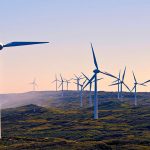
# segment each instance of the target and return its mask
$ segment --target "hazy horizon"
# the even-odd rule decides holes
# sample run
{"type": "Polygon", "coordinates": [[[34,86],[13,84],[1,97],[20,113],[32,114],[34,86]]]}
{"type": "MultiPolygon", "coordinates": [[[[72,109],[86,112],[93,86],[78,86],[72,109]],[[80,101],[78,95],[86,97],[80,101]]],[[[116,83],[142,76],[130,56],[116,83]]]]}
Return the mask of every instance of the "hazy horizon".
{"type": "MultiPolygon", "coordinates": [[[[68,79],[72,78],[74,73],[80,75],[83,71],[89,78],[93,73],[94,65],[90,46],[90,42],[92,42],[96,55],[100,70],[109,72],[117,76],[120,69],[123,71],[125,66],[127,67],[125,81],[130,88],[133,87],[134,78],[133,80],[132,70],[134,71],[138,82],[143,82],[150,79],[150,63],[149,59],[150,55],[150,8],[150,1],[146,0],[140,1],[141,0],[111,1],[112,0],[102,1],[97,0],[93,1],[87,0],[80,1],[80,0],[73,1],[65,0],[61,2],[57,0],[53,1],[45,0],[46,1],[36,0],[21,0],[23,1],[15,0],[12,1],[6,0],[0,3],[2,6],[0,12],[1,21],[0,26],[0,43],[4,44],[14,41],[49,41],[49,44],[7,48],[1,51],[0,52],[0,68],[1,72],[0,81],[0,93],[18,93],[27,92],[32,90],[32,85],[28,84],[35,78],[37,79],[38,88],[36,89],[42,91],[55,90],[55,84],[51,84],[55,77],[55,73],[59,76],[60,72],[64,78],[68,79]]],[[[117,91],[117,86],[113,87],[108,86],[114,79],[99,75],[97,76],[105,78],[98,83],[98,91],[117,91]]],[[[138,86],[137,91],[140,92],[150,92],[150,82],[147,87],[138,86]]],[[[76,85],[71,84],[70,89],[76,89],[76,85]]],[[[123,90],[127,91],[124,86],[123,90]]]]}

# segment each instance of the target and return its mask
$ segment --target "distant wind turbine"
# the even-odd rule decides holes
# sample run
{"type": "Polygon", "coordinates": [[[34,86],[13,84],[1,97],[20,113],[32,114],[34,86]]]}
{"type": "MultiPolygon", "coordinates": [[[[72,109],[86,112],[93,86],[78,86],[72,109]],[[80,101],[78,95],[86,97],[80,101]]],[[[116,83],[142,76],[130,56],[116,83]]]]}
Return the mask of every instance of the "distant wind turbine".
{"type": "MultiPolygon", "coordinates": [[[[118,79],[114,81],[113,82],[113,83],[117,82],[118,84],[117,83],[118,87],[118,99],[120,99],[120,80],[121,82],[120,76],[121,72],[120,70],[118,77],[118,79]]],[[[112,86],[111,84],[110,86],[112,86]]]]}
{"type": "Polygon", "coordinates": [[[2,45],[4,44],[0,43],[0,50],[2,50],[4,48],[10,47],[23,46],[29,45],[40,44],[45,44],[50,42],[27,42],[19,41],[17,42],[13,42],[2,45]]]}
{"type": "Polygon", "coordinates": [[[33,82],[29,83],[32,84],[33,88],[33,91],[35,91],[37,86],[36,79],[34,77],[33,82]]]}
{"type": "Polygon", "coordinates": [[[69,84],[72,82],[70,82],[72,79],[67,80],[66,78],[64,82],[66,82],[67,88],[67,92],[69,89],[69,84]]]}
{"type": "Polygon", "coordinates": [[[64,85],[64,81],[65,83],[64,79],[63,79],[61,74],[60,73],[60,78],[61,78],[60,82],[61,82],[58,88],[61,87],[62,87],[62,95],[63,97],[64,85]]]}
{"type": "Polygon", "coordinates": [[[55,80],[50,83],[54,83],[55,81],[56,85],[56,92],[57,90],[57,82],[60,80],[57,79],[57,75],[55,75],[55,80]]]}
{"type": "Polygon", "coordinates": [[[81,76],[78,76],[74,74],[75,78],[76,79],[72,78],[74,79],[72,80],[76,80],[77,87],[77,91],[79,91],[80,80],[83,79],[81,74],[81,76]]]}
{"type": "MultiPolygon", "coordinates": [[[[83,107],[83,92],[84,88],[83,90],[84,85],[87,80],[86,78],[85,80],[82,84],[80,83],[79,82],[80,92],[80,107],[83,107]]],[[[76,82],[73,83],[78,84],[76,82]]]]}
{"type": "MultiPolygon", "coordinates": [[[[120,85],[120,93],[121,101],[123,97],[122,93],[123,89],[123,84],[129,91],[130,92],[131,92],[130,88],[125,84],[124,80],[126,71],[126,66],[125,68],[122,76],[122,80],[121,78],[119,82],[117,80],[117,83],[114,83],[109,86],[120,85]]],[[[118,78],[118,80],[119,80],[119,79],[118,78]]]]}
{"type": "Polygon", "coordinates": [[[145,84],[149,82],[150,82],[150,80],[147,81],[143,83],[138,83],[136,78],[134,72],[131,73],[133,73],[134,81],[134,86],[132,90],[131,91],[135,90],[134,91],[134,96],[135,98],[134,105],[137,106],[137,85],[146,86],[145,84]]]}

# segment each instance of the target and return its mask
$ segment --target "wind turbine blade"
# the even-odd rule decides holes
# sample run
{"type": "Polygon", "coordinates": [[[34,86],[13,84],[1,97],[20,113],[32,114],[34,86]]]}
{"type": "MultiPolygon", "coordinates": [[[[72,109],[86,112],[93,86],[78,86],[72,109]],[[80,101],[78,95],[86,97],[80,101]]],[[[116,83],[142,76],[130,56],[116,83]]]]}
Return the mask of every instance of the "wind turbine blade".
{"type": "Polygon", "coordinates": [[[148,80],[143,83],[141,84],[144,84],[150,82],[150,80],[148,80]]]}
{"type": "Polygon", "coordinates": [[[79,78],[80,80],[82,77],[82,75],[80,75],[79,78]]]}
{"type": "Polygon", "coordinates": [[[122,82],[125,87],[131,92],[130,88],[123,82],[122,82]]]}
{"type": "Polygon", "coordinates": [[[52,83],[56,82],[56,80],[55,80],[50,83],[52,83]]]}
{"type": "Polygon", "coordinates": [[[87,85],[91,83],[95,76],[95,73],[90,80],[88,82],[83,88],[83,89],[86,88],[87,85]]]}
{"type": "Polygon", "coordinates": [[[59,87],[63,84],[61,83],[58,88],[61,88],[59,87]]]}
{"type": "Polygon", "coordinates": [[[89,79],[85,74],[81,72],[86,79],[89,80],[89,79]]]}
{"type": "Polygon", "coordinates": [[[50,42],[12,42],[7,44],[6,44],[2,47],[8,47],[21,46],[29,45],[38,44],[45,44],[50,42]]]}
{"type": "Polygon", "coordinates": [[[104,78],[101,78],[97,79],[97,81],[99,81],[103,79],[104,78]]]}
{"type": "Polygon", "coordinates": [[[139,85],[146,86],[148,85],[137,83],[139,85]]]}
{"type": "Polygon", "coordinates": [[[74,73],[74,75],[78,80],[78,78],[74,73]]]}
{"type": "Polygon", "coordinates": [[[100,71],[101,73],[114,78],[118,80],[119,79],[115,76],[109,73],[100,71]]]}
{"type": "Polygon", "coordinates": [[[78,83],[74,82],[72,83],[76,84],[78,83]]]}
{"type": "Polygon", "coordinates": [[[137,83],[137,82],[134,72],[132,71],[135,83],[137,83]]]}
{"type": "Polygon", "coordinates": [[[122,81],[124,81],[124,79],[126,71],[126,67],[125,66],[124,72],[122,77],[122,81]]]}
{"type": "Polygon", "coordinates": [[[119,72],[119,79],[120,81],[121,70],[119,72]]]}
{"type": "Polygon", "coordinates": [[[60,74],[61,81],[63,81],[62,75],[60,74]]]}
{"type": "Polygon", "coordinates": [[[83,85],[86,83],[87,79],[85,79],[85,82],[84,80],[83,85]]]}
{"type": "Polygon", "coordinates": [[[114,83],[112,84],[108,85],[111,86],[112,86],[120,84],[121,83],[114,83]]]}
{"type": "Polygon", "coordinates": [[[114,81],[111,83],[115,83],[118,82],[118,79],[114,81]]]}
{"type": "Polygon", "coordinates": [[[135,88],[135,86],[134,86],[131,91],[132,92],[135,88]]]}
{"type": "Polygon", "coordinates": [[[98,69],[98,66],[96,58],[92,44],[91,42],[92,55],[93,54],[94,63],[97,69],[98,69]]]}

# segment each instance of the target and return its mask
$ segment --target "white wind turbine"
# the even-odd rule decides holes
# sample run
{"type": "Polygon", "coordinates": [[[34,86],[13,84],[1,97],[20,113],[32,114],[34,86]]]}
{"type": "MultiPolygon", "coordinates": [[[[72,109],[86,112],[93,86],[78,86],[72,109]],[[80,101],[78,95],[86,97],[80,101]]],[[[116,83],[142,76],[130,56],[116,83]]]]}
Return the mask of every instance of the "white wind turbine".
{"type": "Polygon", "coordinates": [[[54,83],[55,81],[56,85],[56,92],[57,90],[57,84],[59,80],[57,79],[57,75],[55,75],[55,80],[52,82],[50,83],[54,83]]]}
{"type": "Polygon", "coordinates": [[[146,86],[145,84],[149,82],[150,82],[150,80],[148,80],[143,83],[138,83],[136,78],[134,72],[131,73],[133,73],[134,81],[134,86],[132,90],[131,91],[135,90],[134,91],[134,96],[135,102],[134,100],[134,105],[137,106],[137,85],[146,86]]]}
{"type": "MultiPolygon", "coordinates": [[[[121,79],[120,78],[121,72],[120,70],[118,77],[118,79],[112,83],[118,82],[117,83],[119,84],[117,84],[118,86],[118,99],[120,99],[120,83],[121,79]]],[[[111,86],[113,85],[108,85],[111,86]]]]}
{"type": "Polygon", "coordinates": [[[122,80],[120,79],[119,79],[118,78],[117,83],[114,83],[109,86],[120,85],[120,93],[119,91],[120,95],[121,101],[123,97],[122,93],[123,89],[123,84],[129,91],[130,92],[131,92],[130,88],[125,84],[124,80],[126,71],[126,66],[125,68],[122,76],[122,80]],[[118,82],[118,80],[119,80],[121,81],[118,82]]]}
{"type": "Polygon", "coordinates": [[[33,82],[29,83],[33,86],[33,91],[35,91],[37,86],[38,86],[36,82],[36,79],[34,77],[33,82]]]}
{"type": "Polygon", "coordinates": [[[76,80],[77,90],[78,91],[79,91],[80,81],[82,78],[83,80],[82,75],[80,76],[78,76],[74,74],[75,78],[76,79],[72,78],[74,79],[72,80],[76,80]]]}
{"type": "Polygon", "coordinates": [[[69,84],[72,82],[70,82],[72,79],[67,80],[66,78],[64,82],[66,82],[67,90],[68,92],[69,88],[69,84]]]}
{"type": "Polygon", "coordinates": [[[101,73],[114,78],[118,79],[118,78],[106,72],[103,72],[99,70],[96,58],[92,44],[91,42],[91,46],[93,57],[94,62],[96,69],[93,70],[94,74],[88,82],[83,88],[83,89],[89,84],[93,81],[94,81],[94,119],[98,119],[98,105],[97,90],[97,74],[101,73]]]}
{"type": "Polygon", "coordinates": [[[64,78],[63,80],[61,73],[60,76],[61,80],[58,82],[61,82],[58,88],[61,87],[62,87],[62,97],[64,95],[63,90],[64,92],[64,81],[65,83],[64,78]]]}

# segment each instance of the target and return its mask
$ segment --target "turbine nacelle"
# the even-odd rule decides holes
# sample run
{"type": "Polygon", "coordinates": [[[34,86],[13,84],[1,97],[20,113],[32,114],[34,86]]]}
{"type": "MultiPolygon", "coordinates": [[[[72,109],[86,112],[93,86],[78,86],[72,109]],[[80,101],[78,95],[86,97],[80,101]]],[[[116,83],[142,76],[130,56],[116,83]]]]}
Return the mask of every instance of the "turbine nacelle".
{"type": "Polygon", "coordinates": [[[96,69],[92,71],[96,74],[101,72],[99,71],[101,70],[96,69]]]}

